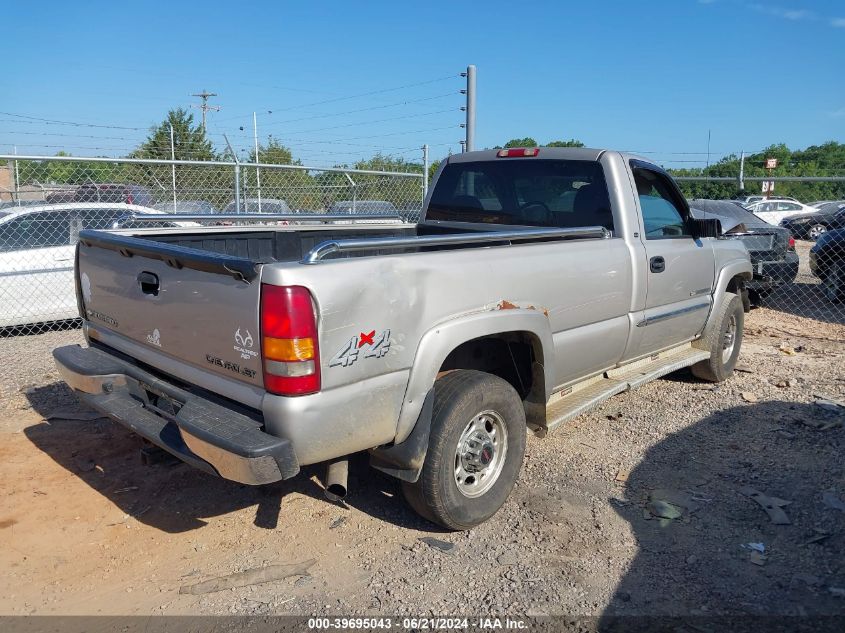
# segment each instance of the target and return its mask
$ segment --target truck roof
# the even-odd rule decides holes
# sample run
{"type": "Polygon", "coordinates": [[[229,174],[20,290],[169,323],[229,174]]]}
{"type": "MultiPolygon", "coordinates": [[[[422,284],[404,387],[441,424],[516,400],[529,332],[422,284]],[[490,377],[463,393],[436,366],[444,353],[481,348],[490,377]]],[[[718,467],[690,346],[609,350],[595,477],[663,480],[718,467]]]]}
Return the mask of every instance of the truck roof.
{"type": "MultiPolygon", "coordinates": [[[[549,147],[539,146],[538,158],[565,160],[581,160],[598,161],[604,153],[612,151],[616,152],[626,161],[633,159],[651,164],[658,168],[662,169],[651,160],[631,152],[619,152],[615,150],[579,147],[549,147]]],[[[452,155],[446,161],[452,163],[497,160],[500,149],[486,149],[452,155]]]]}
{"type": "MultiPolygon", "coordinates": [[[[601,155],[608,150],[601,149],[566,147],[544,147],[540,146],[538,157],[549,159],[589,160],[593,161],[598,160],[601,155]]],[[[497,160],[499,149],[485,149],[487,150],[472,151],[453,155],[448,158],[448,162],[467,162],[491,160],[497,160]]]]}

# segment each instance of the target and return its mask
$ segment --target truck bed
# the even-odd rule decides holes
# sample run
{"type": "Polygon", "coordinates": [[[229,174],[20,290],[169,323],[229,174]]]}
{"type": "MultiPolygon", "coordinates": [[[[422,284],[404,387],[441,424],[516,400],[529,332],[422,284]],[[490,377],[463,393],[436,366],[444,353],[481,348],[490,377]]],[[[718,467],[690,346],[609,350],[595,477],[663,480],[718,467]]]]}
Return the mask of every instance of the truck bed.
{"type": "Polygon", "coordinates": [[[186,248],[190,248],[250,260],[256,263],[266,263],[299,261],[315,246],[323,241],[355,238],[410,237],[418,234],[416,225],[399,225],[395,227],[371,226],[344,226],[272,228],[217,227],[191,232],[182,229],[178,232],[165,232],[141,231],[134,233],[135,237],[186,248]]]}

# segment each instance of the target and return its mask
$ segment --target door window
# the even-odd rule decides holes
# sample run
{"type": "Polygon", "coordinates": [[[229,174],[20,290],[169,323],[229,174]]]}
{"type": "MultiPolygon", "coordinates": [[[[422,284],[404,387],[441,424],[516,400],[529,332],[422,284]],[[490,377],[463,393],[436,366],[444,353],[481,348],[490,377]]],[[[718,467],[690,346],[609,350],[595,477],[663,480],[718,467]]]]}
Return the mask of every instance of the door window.
{"type": "Polygon", "coordinates": [[[643,218],[646,239],[659,239],[683,237],[691,237],[685,224],[686,209],[676,189],[666,176],[654,171],[634,166],[633,172],[643,218]]]}
{"type": "Polygon", "coordinates": [[[39,212],[20,216],[14,220],[3,225],[0,229],[0,250],[5,252],[17,250],[45,248],[67,245],[71,243],[71,220],[69,212],[39,212]]]}

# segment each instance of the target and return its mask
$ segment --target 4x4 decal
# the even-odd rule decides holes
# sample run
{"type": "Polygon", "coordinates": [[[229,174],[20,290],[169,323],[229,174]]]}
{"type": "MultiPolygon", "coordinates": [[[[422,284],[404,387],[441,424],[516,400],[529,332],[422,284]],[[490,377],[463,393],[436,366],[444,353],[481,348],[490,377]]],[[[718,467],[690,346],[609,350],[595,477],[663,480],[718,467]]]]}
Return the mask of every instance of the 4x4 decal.
{"type": "Polygon", "coordinates": [[[364,358],[383,358],[390,350],[390,329],[378,332],[374,330],[367,333],[362,332],[358,335],[351,338],[344,346],[329,362],[330,367],[340,366],[347,367],[356,362],[361,351],[364,358]]]}

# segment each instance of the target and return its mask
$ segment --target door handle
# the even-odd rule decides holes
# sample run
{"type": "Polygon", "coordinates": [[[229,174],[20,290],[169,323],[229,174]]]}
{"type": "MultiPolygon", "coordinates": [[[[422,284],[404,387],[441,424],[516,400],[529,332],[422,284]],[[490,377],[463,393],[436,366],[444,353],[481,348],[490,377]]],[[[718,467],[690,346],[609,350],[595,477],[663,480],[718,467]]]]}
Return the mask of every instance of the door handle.
{"type": "Polygon", "coordinates": [[[656,256],[649,259],[650,267],[650,271],[654,273],[662,273],[665,269],[665,261],[664,257],[660,256],[656,256]]]}
{"type": "Polygon", "coordinates": [[[145,271],[141,271],[137,276],[137,280],[141,289],[142,293],[149,295],[157,296],[159,293],[159,289],[160,285],[158,276],[153,273],[145,271]]]}

